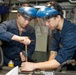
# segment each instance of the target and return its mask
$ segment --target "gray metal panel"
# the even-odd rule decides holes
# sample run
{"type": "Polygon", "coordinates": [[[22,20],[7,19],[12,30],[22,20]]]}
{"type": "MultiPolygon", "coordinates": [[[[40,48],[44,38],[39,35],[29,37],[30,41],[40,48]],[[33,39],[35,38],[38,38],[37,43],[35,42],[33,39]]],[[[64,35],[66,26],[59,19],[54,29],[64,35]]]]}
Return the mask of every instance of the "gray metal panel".
{"type": "Polygon", "coordinates": [[[54,74],[57,75],[76,75],[76,73],[71,72],[67,72],[61,73],[63,72],[58,72],[54,74]]]}

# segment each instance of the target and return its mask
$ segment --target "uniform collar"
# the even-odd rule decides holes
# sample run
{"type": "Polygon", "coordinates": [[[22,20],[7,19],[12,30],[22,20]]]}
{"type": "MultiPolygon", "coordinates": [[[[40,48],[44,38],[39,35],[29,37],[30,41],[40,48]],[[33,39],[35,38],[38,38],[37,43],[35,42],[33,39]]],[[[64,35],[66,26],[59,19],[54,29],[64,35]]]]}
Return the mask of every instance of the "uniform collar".
{"type": "Polygon", "coordinates": [[[67,19],[64,19],[63,27],[62,28],[61,35],[64,35],[67,30],[67,26],[68,22],[67,19]]]}

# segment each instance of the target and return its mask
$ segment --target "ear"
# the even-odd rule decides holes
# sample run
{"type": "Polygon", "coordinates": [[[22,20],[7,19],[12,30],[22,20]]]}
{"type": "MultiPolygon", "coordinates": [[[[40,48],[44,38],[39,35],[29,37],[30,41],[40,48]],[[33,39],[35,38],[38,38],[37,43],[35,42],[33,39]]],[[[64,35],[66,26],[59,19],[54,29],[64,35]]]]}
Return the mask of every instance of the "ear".
{"type": "Polygon", "coordinates": [[[61,16],[59,15],[57,15],[57,19],[59,19],[60,21],[61,16]]]}
{"type": "Polygon", "coordinates": [[[20,15],[20,13],[17,13],[17,17],[21,16],[20,15]]]}

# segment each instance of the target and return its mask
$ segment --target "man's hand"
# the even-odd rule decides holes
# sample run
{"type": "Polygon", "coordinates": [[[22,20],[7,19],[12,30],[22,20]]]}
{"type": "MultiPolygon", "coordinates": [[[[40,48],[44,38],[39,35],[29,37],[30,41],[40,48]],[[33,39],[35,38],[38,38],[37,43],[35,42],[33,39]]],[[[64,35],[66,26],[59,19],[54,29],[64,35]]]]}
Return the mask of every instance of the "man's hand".
{"type": "Polygon", "coordinates": [[[23,62],[21,65],[21,66],[20,70],[23,71],[33,71],[34,69],[34,63],[28,62],[23,62]]]}
{"type": "Polygon", "coordinates": [[[15,35],[12,37],[12,40],[14,40],[27,45],[31,43],[31,40],[27,37],[23,36],[19,36],[15,35]]]}
{"type": "Polygon", "coordinates": [[[19,43],[20,42],[27,45],[31,43],[31,40],[27,37],[20,37],[19,39],[19,43]]]}
{"type": "Polygon", "coordinates": [[[21,53],[23,52],[20,52],[21,61],[26,61],[26,57],[21,53]]]}
{"type": "MultiPolygon", "coordinates": [[[[23,62],[21,65],[21,66],[20,70],[23,71],[33,71],[34,69],[34,63],[27,62],[23,62]]],[[[26,61],[26,57],[21,53],[23,52],[20,52],[20,56],[22,61],[26,61]]]]}

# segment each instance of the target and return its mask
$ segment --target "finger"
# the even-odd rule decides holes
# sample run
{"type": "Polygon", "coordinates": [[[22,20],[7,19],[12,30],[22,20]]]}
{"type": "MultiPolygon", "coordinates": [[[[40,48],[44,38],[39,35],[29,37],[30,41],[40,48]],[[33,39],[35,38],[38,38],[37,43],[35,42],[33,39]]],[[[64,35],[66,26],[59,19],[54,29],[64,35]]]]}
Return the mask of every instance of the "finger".
{"type": "Polygon", "coordinates": [[[20,57],[22,61],[22,52],[20,52],[20,57]]]}
{"type": "Polygon", "coordinates": [[[22,58],[22,52],[20,52],[20,58],[22,58]]]}
{"type": "Polygon", "coordinates": [[[30,39],[27,37],[25,37],[25,39],[30,39]]]}
{"type": "Polygon", "coordinates": [[[25,61],[26,59],[24,55],[23,56],[22,52],[20,52],[21,61],[25,61]]]}
{"type": "Polygon", "coordinates": [[[24,67],[24,62],[22,62],[21,67],[24,67]]]}

